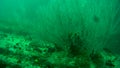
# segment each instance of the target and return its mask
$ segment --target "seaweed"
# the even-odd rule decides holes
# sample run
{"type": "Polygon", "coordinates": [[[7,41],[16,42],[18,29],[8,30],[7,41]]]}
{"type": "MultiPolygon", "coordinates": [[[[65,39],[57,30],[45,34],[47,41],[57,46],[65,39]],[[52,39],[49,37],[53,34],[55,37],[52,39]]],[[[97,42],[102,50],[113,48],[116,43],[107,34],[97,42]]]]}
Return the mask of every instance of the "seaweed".
{"type": "Polygon", "coordinates": [[[84,41],[83,41],[78,33],[74,33],[76,34],[71,34],[69,37],[69,54],[73,56],[77,56],[82,55],[85,51],[86,49],[84,45],[84,41]]]}

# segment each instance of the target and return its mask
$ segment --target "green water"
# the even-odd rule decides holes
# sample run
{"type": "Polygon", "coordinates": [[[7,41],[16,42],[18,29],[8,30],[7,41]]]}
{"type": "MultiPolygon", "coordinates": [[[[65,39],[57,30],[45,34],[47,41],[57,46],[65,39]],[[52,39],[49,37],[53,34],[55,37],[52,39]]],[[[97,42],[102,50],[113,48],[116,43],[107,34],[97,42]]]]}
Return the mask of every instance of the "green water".
{"type": "Polygon", "coordinates": [[[118,0],[0,0],[0,54],[1,60],[0,67],[1,68],[18,68],[17,65],[23,68],[76,68],[119,68],[119,64],[120,58],[119,60],[120,50],[120,1],[118,0]],[[2,59],[4,57],[8,58],[11,56],[10,55],[15,56],[17,57],[13,58],[10,58],[11,62],[8,62],[9,60],[2,59]],[[27,57],[29,54],[29,57],[22,60],[23,61],[18,61],[19,60],[21,59],[20,54],[23,58],[23,56],[27,57]],[[117,59],[111,58],[110,54],[111,55],[117,57],[117,59]],[[12,60],[16,60],[19,62],[12,61],[12,60]],[[111,62],[109,63],[106,62],[110,60],[111,62]],[[10,54],[8,55],[5,53],[9,53],[10,51],[10,54]],[[27,62],[29,64],[27,67],[27,62]],[[19,51],[19,47],[21,48],[19,51]],[[23,51],[23,53],[19,52],[23,51]],[[116,61],[115,63],[112,61],[116,61]],[[13,41],[10,40],[13,39],[13,41]],[[79,60],[82,59],[84,60],[79,60]]]}

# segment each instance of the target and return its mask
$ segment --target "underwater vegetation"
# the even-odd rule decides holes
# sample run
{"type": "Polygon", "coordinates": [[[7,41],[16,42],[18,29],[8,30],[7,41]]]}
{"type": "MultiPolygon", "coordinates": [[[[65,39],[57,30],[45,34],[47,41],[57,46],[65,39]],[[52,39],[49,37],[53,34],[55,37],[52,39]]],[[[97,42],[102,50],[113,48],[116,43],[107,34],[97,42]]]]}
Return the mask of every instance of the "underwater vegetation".
{"type": "Polygon", "coordinates": [[[119,62],[119,58],[110,51],[109,50],[109,49],[104,48],[103,50],[99,51],[93,49],[92,53],[91,51],[90,53],[89,50],[84,43],[83,39],[80,38],[79,33],[73,33],[69,35],[68,36],[68,40],[67,38],[65,45],[64,43],[64,48],[58,46],[57,44],[46,41],[42,41],[42,40],[37,41],[29,39],[24,36],[17,35],[13,34],[9,34],[1,33],[6,35],[8,36],[5,36],[3,35],[4,38],[0,40],[0,41],[4,42],[0,44],[4,45],[4,47],[0,47],[0,51],[1,55],[0,54],[1,59],[0,66],[2,68],[8,68],[6,67],[13,68],[34,68],[32,67],[39,68],[62,68],[60,67],[67,68],[102,68],[113,68],[111,67],[115,68],[116,66],[119,62]],[[7,43],[4,43],[5,42],[7,43]]]}
{"type": "Polygon", "coordinates": [[[120,1],[118,0],[85,0],[33,0],[25,0],[27,1],[20,0],[14,1],[16,0],[10,0],[12,1],[6,0],[1,0],[0,3],[0,68],[119,68],[120,66],[120,51],[119,53],[120,47],[120,26],[120,9],[119,5],[120,1]]]}

